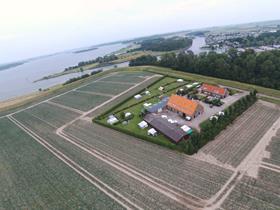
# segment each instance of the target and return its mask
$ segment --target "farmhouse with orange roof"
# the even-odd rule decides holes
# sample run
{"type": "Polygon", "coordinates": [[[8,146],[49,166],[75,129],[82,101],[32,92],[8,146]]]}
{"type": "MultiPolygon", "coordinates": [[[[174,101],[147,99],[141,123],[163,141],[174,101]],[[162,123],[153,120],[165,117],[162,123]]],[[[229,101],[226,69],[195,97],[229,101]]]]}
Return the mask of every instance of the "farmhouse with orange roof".
{"type": "Polygon", "coordinates": [[[189,117],[194,118],[203,113],[204,109],[203,106],[196,101],[190,100],[184,97],[176,95],[172,95],[169,99],[166,108],[174,112],[176,112],[183,117],[189,117]]]}
{"type": "Polygon", "coordinates": [[[228,95],[228,90],[226,88],[222,88],[217,86],[211,85],[204,83],[201,88],[201,92],[208,95],[222,99],[220,98],[226,98],[228,95]]]}

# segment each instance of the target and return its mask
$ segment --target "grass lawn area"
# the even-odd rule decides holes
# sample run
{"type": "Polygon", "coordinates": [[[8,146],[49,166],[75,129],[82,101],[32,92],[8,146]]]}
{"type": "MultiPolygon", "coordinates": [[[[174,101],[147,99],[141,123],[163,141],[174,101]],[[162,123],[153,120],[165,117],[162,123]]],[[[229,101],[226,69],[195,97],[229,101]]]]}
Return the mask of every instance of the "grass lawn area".
{"type": "Polygon", "coordinates": [[[165,77],[160,80],[147,89],[151,92],[151,95],[145,95],[139,100],[137,100],[133,97],[119,105],[116,109],[112,110],[111,112],[101,116],[100,118],[95,120],[98,124],[98,122],[104,125],[123,132],[154,143],[176,150],[182,151],[182,148],[180,146],[173,143],[165,136],[159,133],[157,137],[148,136],[147,132],[150,127],[143,129],[139,128],[138,124],[144,119],[138,115],[144,107],[143,106],[144,103],[150,103],[154,104],[160,102],[159,96],[163,95],[168,96],[176,92],[177,89],[189,83],[191,81],[187,81],[179,83],[176,78],[169,77],[165,77]],[[109,115],[113,114],[119,119],[121,119],[121,113],[131,112],[134,116],[133,119],[129,120],[127,125],[120,123],[112,126],[108,125],[107,120],[109,115]],[[158,89],[160,86],[165,87],[165,91],[161,91],[158,89]]]}
{"type": "MultiPolygon", "coordinates": [[[[120,130],[124,132],[129,131],[143,137],[142,139],[144,139],[153,142],[153,141],[157,141],[160,145],[164,145],[170,148],[176,149],[177,145],[173,144],[170,140],[163,135],[159,133],[156,137],[148,136],[147,132],[150,128],[150,127],[143,129],[139,128],[138,123],[139,123],[144,120],[139,116],[139,115],[143,107],[143,103],[141,103],[124,110],[124,112],[129,112],[133,113],[134,116],[132,120],[130,120],[128,124],[124,125],[121,123],[114,125],[115,129],[120,130]]],[[[161,101],[157,98],[158,97],[147,100],[146,102],[151,103],[155,103],[161,101]]],[[[106,125],[107,123],[107,117],[106,117],[101,120],[102,124],[106,125]]],[[[119,119],[120,117],[121,112],[120,112],[116,115],[119,119]]]]}
{"type": "Polygon", "coordinates": [[[143,95],[143,97],[142,98],[138,100],[132,97],[132,98],[119,106],[114,112],[115,113],[119,111],[124,109],[124,108],[132,106],[134,104],[140,103],[142,104],[146,102],[147,100],[147,99],[164,94],[165,94],[171,90],[173,90],[185,85],[189,83],[190,82],[186,82],[180,83],[176,82],[177,79],[169,77],[165,77],[147,89],[152,94],[148,95],[143,95]],[[160,91],[159,88],[159,87],[163,86],[165,89],[164,91],[160,91]]]}
{"type": "Polygon", "coordinates": [[[259,97],[260,99],[265,101],[279,105],[280,105],[280,99],[278,100],[273,98],[265,97],[259,97]]]}
{"type": "Polygon", "coordinates": [[[255,89],[260,93],[266,95],[280,98],[280,90],[277,90],[263,87],[255,85],[243,83],[235,81],[228,80],[222,79],[206,76],[179,71],[176,71],[169,68],[156,67],[152,66],[143,66],[139,67],[133,67],[134,70],[142,70],[165,75],[170,76],[181,78],[188,80],[192,80],[209,83],[218,85],[218,84],[231,87],[249,91],[255,89]]]}

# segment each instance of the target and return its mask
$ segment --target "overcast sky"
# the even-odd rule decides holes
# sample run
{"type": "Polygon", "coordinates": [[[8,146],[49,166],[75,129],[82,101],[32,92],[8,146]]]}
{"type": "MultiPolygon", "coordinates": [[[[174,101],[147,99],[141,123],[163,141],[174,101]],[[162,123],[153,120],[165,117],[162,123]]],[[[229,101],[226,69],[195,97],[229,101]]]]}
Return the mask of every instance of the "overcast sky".
{"type": "Polygon", "coordinates": [[[258,21],[267,20],[280,19],[280,0],[0,0],[1,5],[0,14],[0,63],[8,62],[70,49],[106,42],[148,35],[160,33],[204,27],[258,21]]]}

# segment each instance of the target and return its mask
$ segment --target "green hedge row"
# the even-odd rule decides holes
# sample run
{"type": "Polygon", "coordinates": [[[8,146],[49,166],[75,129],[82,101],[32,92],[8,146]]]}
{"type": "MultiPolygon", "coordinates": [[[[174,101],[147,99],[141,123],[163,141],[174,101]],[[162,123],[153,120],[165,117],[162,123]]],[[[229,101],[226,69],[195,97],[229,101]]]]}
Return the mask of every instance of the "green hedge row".
{"type": "Polygon", "coordinates": [[[239,116],[244,112],[257,101],[256,92],[255,90],[248,95],[243,97],[224,110],[225,115],[218,118],[220,119],[216,120],[214,119],[210,121],[209,119],[201,123],[200,126],[201,130],[200,133],[196,132],[195,131],[188,142],[188,149],[187,154],[191,154],[190,155],[195,153],[201,148],[209,142],[215,139],[216,136],[229,125],[239,116]]]}

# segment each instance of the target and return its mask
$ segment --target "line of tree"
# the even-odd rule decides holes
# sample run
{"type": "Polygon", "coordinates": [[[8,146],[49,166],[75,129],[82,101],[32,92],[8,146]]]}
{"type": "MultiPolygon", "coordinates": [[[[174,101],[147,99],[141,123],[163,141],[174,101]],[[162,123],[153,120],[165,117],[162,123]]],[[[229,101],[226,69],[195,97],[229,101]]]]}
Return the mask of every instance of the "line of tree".
{"type": "Polygon", "coordinates": [[[184,148],[185,153],[186,153],[191,155],[195,153],[210,141],[214,140],[217,135],[229,125],[239,116],[257,101],[256,93],[257,93],[254,89],[254,91],[250,92],[250,94],[244,97],[237,101],[226,109],[224,111],[224,115],[219,117],[218,119],[213,118],[212,120],[207,120],[201,123],[200,126],[201,130],[199,134],[199,132],[194,132],[188,141],[184,141],[180,142],[182,148],[183,146],[184,148]]]}
{"type": "Polygon", "coordinates": [[[62,84],[65,85],[66,85],[77,81],[88,77],[92,75],[93,75],[103,72],[103,70],[96,70],[98,71],[93,71],[89,74],[84,74],[78,77],[71,78],[67,80],[67,81],[62,84]]]}
{"type": "Polygon", "coordinates": [[[263,33],[256,37],[252,36],[243,37],[239,38],[230,39],[227,41],[234,42],[238,42],[241,46],[242,47],[253,47],[271,45],[276,45],[280,44],[280,30],[276,31],[278,32],[269,32],[263,33]]]}
{"type": "Polygon", "coordinates": [[[88,65],[96,63],[102,64],[104,63],[108,63],[112,61],[116,60],[119,58],[114,54],[110,55],[108,55],[101,57],[97,57],[97,58],[92,60],[79,62],[78,65],[74,66],[69,66],[71,67],[65,68],[64,72],[65,71],[67,71],[78,68],[88,65]]]}
{"type": "Polygon", "coordinates": [[[280,90],[280,51],[276,50],[257,53],[253,50],[247,50],[244,52],[238,52],[233,48],[226,53],[219,54],[215,52],[202,53],[198,55],[195,55],[190,51],[177,54],[173,53],[169,53],[162,55],[160,59],[152,56],[143,56],[131,61],[129,66],[153,65],[171,68],[177,70],[192,73],[215,77],[225,79],[238,81],[280,90]]]}
{"type": "Polygon", "coordinates": [[[192,39],[185,37],[174,37],[170,38],[160,38],[144,40],[144,41],[137,43],[141,45],[141,47],[139,48],[137,48],[137,50],[154,51],[170,51],[177,50],[181,49],[188,48],[192,45],[192,39]]]}

